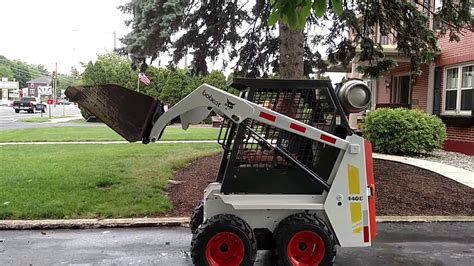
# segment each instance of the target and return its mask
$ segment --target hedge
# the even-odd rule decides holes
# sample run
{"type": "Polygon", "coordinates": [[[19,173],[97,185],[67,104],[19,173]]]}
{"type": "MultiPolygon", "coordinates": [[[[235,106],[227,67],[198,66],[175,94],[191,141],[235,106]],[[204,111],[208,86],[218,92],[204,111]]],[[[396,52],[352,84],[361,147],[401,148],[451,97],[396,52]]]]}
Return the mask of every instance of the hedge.
{"type": "Polygon", "coordinates": [[[400,108],[394,109],[390,109],[382,108],[368,113],[363,120],[363,131],[364,137],[371,141],[374,151],[382,153],[401,155],[411,155],[424,153],[428,153],[438,148],[442,148],[444,142],[446,138],[446,127],[439,117],[427,114],[419,110],[412,110],[400,108]]]}

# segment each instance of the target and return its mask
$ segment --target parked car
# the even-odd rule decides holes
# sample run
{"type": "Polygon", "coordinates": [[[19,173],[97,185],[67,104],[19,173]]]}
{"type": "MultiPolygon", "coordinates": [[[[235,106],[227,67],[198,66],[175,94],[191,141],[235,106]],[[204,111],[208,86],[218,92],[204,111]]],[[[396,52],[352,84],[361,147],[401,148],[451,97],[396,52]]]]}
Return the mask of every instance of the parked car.
{"type": "Polygon", "coordinates": [[[63,99],[58,99],[57,102],[58,105],[69,105],[72,103],[68,101],[69,100],[63,99]]]}
{"type": "Polygon", "coordinates": [[[13,102],[13,109],[14,109],[16,113],[18,113],[22,110],[26,111],[29,113],[33,113],[36,111],[40,111],[44,113],[46,109],[46,105],[41,103],[38,103],[34,97],[22,97],[21,99],[13,102]]]}

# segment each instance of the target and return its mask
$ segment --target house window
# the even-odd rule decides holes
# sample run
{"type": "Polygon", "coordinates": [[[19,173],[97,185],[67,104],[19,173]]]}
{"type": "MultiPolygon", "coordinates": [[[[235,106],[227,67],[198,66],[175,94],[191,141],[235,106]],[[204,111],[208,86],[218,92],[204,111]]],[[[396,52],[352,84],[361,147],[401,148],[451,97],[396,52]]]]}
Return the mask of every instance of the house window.
{"type": "Polygon", "coordinates": [[[452,68],[448,68],[446,71],[446,76],[444,102],[444,109],[445,113],[450,114],[470,115],[473,108],[474,94],[474,65],[463,65],[452,68]]]}
{"type": "Polygon", "coordinates": [[[457,100],[458,78],[458,71],[457,67],[452,69],[448,69],[447,71],[446,88],[446,93],[445,110],[448,111],[452,110],[456,110],[457,100]]]}
{"type": "Polygon", "coordinates": [[[423,9],[422,11],[423,15],[427,16],[428,17],[429,17],[430,1],[431,0],[423,0],[423,9]]]}
{"type": "Polygon", "coordinates": [[[388,45],[388,36],[386,35],[381,35],[380,38],[380,44],[383,45],[388,45]]]}
{"type": "Polygon", "coordinates": [[[473,101],[474,79],[474,65],[470,65],[472,66],[468,66],[462,67],[462,76],[461,97],[461,103],[460,107],[461,111],[468,111],[472,110],[473,105],[473,101]]]}

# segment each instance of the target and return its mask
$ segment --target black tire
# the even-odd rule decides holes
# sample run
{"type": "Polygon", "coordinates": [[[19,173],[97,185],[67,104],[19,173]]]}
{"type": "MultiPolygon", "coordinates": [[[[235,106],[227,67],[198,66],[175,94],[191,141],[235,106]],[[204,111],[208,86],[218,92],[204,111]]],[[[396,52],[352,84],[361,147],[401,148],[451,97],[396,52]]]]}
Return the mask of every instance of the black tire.
{"type": "Polygon", "coordinates": [[[203,221],[203,206],[204,208],[203,202],[200,202],[199,204],[194,207],[191,217],[190,222],[190,228],[192,233],[194,234],[203,221]]]}
{"type": "Polygon", "coordinates": [[[277,265],[293,265],[297,262],[302,262],[302,265],[333,265],[336,254],[336,242],[334,236],[324,222],[320,219],[310,214],[300,213],[288,217],[281,221],[274,232],[274,238],[276,246],[275,253],[277,265]],[[313,247],[308,249],[308,245],[313,247]]]}
{"type": "Polygon", "coordinates": [[[191,246],[191,254],[192,260],[195,265],[211,265],[210,261],[213,261],[212,265],[253,265],[255,261],[257,252],[257,242],[253,231],[245,221],[236,216],[227,214],[219,214],[207,220],[203,223],[193,235],[191,246]]]}
{"type": "Polygon", "coordinates": [[[19,109],[15,109],[15,113],[19,113],[21,111],[19,109]]]}
{"type": "Polygon", "coordinates": [[[45,113],[45,108],[43,108],[42,111],[42,113],[45,113]]]}

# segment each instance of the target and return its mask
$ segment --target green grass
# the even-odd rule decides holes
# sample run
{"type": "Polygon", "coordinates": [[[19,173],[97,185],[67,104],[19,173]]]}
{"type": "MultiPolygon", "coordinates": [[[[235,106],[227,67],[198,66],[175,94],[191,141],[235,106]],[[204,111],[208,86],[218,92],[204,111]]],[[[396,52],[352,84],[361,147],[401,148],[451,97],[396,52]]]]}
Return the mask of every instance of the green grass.
{"type": "Polygon", "coordinates": [[[24,118],[16,120],[18,122],[45,122],[49,121],[49,118],[47,117],[33,117],[29,118],[24,118]]]}
{"type": "Polygon", "coordinates": [[[174,169],[184,166],[187,162],[202,156],[214,154],[220,151],[219,146],[214,144],[171,144],[153,145],[131,144],[85,145],[62,145],[26,146],[20,145],[0,146],[0,219],[48,219],[71,218],[105,218],[151,216],[164,213],[171,209],[171,203],[164,193],[174,169]]]}
{"type": "MultiPolygon", "coordinates": [[[[63,142],[76,141],[115,141],[124,140],[121,136],[108,127],[104,126],[105,127],[60,127],[44,128],[22,129],[0,131],[0,142],[48,142],[59,141],[63,142]]],[[[190,128],[186,131],[176,127],[167,127],[161,140],[216,140],[220,129],[214,128],[190,128]]]]}
{"type": "MultiPolygon", "coordinates": [[[[44,122],[48,122],[50,119],[50,118],[46,116],[44,117],[36,117],[24,118],[16,120],[18,122],[35,122],[39,123],[44,122]]],[[[61,118],[67,118],[71,116],[60,116],[58,117],[51,117],[51,119],[56,119],[61,118]]]]}

